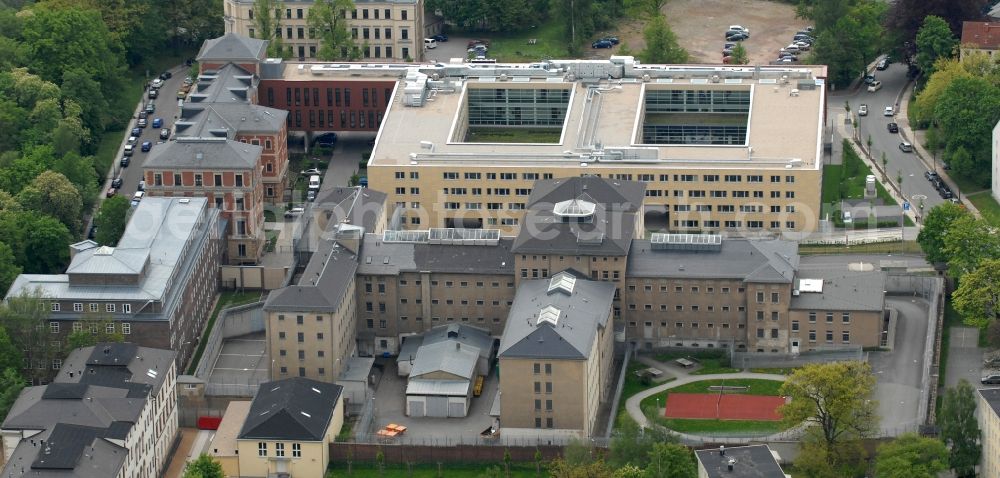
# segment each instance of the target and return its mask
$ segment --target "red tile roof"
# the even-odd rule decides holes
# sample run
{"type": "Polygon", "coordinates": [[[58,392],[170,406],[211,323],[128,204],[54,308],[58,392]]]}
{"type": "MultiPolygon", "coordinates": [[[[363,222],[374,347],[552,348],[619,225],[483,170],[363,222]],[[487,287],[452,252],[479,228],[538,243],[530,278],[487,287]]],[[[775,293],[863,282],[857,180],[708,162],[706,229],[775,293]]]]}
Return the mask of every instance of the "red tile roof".
{"type": "Polygon", "coordinates": [[[984,22],[964,21],[963,25],[961,43],[963,45],[969,44],[974,45],[982,49],[996,49],[1000,48],[1000,23],[994,22],[984,22]]]}

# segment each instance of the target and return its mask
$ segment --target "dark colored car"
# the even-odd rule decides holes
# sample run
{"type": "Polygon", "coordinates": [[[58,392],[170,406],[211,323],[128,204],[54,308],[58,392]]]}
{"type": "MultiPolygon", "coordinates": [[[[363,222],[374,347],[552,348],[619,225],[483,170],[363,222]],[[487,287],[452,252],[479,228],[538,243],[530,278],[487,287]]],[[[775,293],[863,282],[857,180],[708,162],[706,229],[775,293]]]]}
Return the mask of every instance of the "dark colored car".
{"type": "Polygon", "coordinates": [[[599,40],[592,43],[592,48],[596,49],[611,48],[613,47],[613,43],[607,40],[599,40]]]}
{"type": "Polygon", "coordinates": [[[172,75],[169,71],[165,71],[167,72],[163,72],[159,77],[160,79],[165,80],[169,79],[173,76],[172,75]]]}
{"type": "Polygon", "coordinates": [[[145,119],[148,117],[148,113],[144,110],[141,110],[138,114],[138,118],[141,119],[145,119]]]}
{"type": "Polygon", "coordinates": [[[158,96],[158,90],[156,89],[150,89],[148,93],[148,98],[151,99],[156,99],[158,96]]]}
{"type": "Polygon", "coordinates": [[[123,182],[122,178],[118,177],[111,182],[111,187],[118,189],[120,189],[123,183],[123,182]]]}
{"type": "Polygon", "coordinates": [[[159,137],[164,140],[168,139],[170,136],[170,129],[164,128],[162,129],[161,129],[159,137]]]}
{"type": "Polygon", "coordinates": [[[898,124],[894,122],[891,122],[887,124],[887,129],[889,133],[898,133],[899,129],[898,128],[898,124]]]}
{"type": "Polygon", "coordinates": [[[151,114],[155,112],[155,104],[152,102],[148,102],[145,108],[145,112],[148,114],[151,114]]]}
{"type": "Polygon", "coordinates": [[[106,197],[110,198],[111,197],[115,196],[117,193],[117,188],[114,187],[110,187],[106,192],[106,197]]]}
{"type": "Polygon", "coordinates": [[[610,36],[612,37],[605,37],[600,40],[605,40],[610,42],[614,45],[619,45],[620,41],[618,37],[610,36]]]}
{"type": "Polygon", "coordinates": [[[92,240],[96,237],[97,228],[96,224],[92,224],[88,232],[87,238],[92,240]]]}
{"type": "Polygon", "coordinates": [[[315,142],[318,145],[324,147],[331,147],[335,145],[337,140],[337,136],[336,133],[331,132],[329,133],[324,133],[316,137],[315,142]]]}
{"type": "Polygon", "coordinates": [[[749,36],[742,32],[732,32],[734,33],[727,32],[725,39],[726,41],[737,42],[743,41],[749,38],[749,36]]]}
{"type": "Polygon", "coordinates": [[[141,151],[144,152],[148,152],[150,151],[152,146],[152,142],[148,141],[144,141],[141,145],[141,151]]]}
{"type": "Polygon", "coordinates": [[[873,84],[876,80],[874,76],[872,75],[865,75],[863,79],[865,85],[869,85],[873,84]]]}
{"type": "Polygon", "coordinates": [[[131,136],[135,136],[136,137],[141,136],[142,132],[142,128],[136,127],[131,130],[131,136]]]}
{"type": "Polygon", "coordinates": [[[447,42],[448,40],[448,36],[444,34],[438,34],[431,37],[431,38],[438,42],[447,42]]]}
{"type": "Polygon", "coordinates": [[[162,118],[154,118],[152,122],[152,127],[155,128],[162,128],[163,124],[163,122],[162,118]]]}
{"type": "Polygon", "coordinates": [[[123,156],[120,161],[120,166],[123,167],[128,167],[130,162],[130,157],[128,156],[123,156]]]}
{"type": "Polygon", "coordinates": [[[889,63],[887,59],[882,59],[877,63],[876,68],[878,70],[883,71],[887,69],[889,65],[889,63]]]}
{"type": "Polygon", "coordinates": [[[487,47],[487,48],[490,47],[490,41],[488,40],[475,39],[470,41],[467,44],[467,48],[472,48],[477,45],[483,45],[487,47]]]}

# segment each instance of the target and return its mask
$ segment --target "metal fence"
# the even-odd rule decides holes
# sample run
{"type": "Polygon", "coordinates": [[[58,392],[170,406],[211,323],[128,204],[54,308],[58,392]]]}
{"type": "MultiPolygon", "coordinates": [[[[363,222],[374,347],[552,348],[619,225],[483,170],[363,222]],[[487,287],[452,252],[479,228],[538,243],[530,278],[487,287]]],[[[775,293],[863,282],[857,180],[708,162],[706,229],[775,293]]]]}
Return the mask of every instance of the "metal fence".
{"type": "Polygon", "coordinates": [[[842,347],[801,352],[797,354],[785,353],[750,352],[732,352],[732,367],[743,369],[776,368],[792,368],[811,363],[825,363],[841,361],[868,361],[868,354],[860,346],[842,347]]]}
{"type": "Polygon", "coordinates": [[[353,440],[337,443],[367,445],[375,444],[382,445],[444,447],[479,446],[488,447],[529,447],[552,446],[564,446],[574,443],[581,443],[585,445],[601,448],[608,447],[611,439],[604,437],[594,437],[583,440],[575,436],[565,435],[530,435],[504,436],[501,428],[501,434],[498,438],[486,439],[475,433],[455,433],[445,437],[411,436],[403,435],[391,438],[381,438],[372,433],[363,438],[356,436],[353,440]]]}
{"type": "MultiPolygon", "coordinates": [[[[210,377],[221,352],[224,339],[264,331],[263,302],[250,303],[220,310],[212,330],[209,335],[203,353],[195,371],[195,376],[206,381],[205,392],[207,396],[226,396],[253,397],[261,380],[257,379],[252,380],[248,379],[240,383],[216,383],[211,381],[210,377]]],[[[266,375],[263,380],[268,380],[266,375]]]]}

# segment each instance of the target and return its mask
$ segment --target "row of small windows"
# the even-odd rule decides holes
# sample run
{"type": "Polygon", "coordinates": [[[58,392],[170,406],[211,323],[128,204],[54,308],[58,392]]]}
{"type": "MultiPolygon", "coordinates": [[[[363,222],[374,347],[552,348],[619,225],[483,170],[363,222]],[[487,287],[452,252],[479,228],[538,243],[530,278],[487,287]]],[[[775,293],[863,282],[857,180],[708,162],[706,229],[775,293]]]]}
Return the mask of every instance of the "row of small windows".
{"type": "MultiPolygon", "coordinates": [[[[465,180],[480,180],[484,178],[488,180],[518,180],[519,173],[522,180],[539,180],[539,174],[527,172],[520,173],[512,172],[504,172],[500,173],[490,172],[485,173],[473,172],[466,172],[461,175],[465,180]]],[[[457,172],[445,172],[441,174],[445,180],[456,180],[460,179],[460,174],[457,172]]],[[[553,173],[545,173],[541,175],[541,179],[553,179],[553,173]]],[[[403,172],[396,172],[396,179],[403,179],[403,172]]],[[[417,179],[412,172],[411,179],[417,179]]],[[[500,191],[504,188],[499,188],[495,191],[500,191]]],[[[509,189],[506,190],[509,195],[509,189]]]]}
{"type": "MultiPolygon", "coordinates": [[[[104,303],[104,312],[114,313],[118,311],[118,304],[114,303],[104,303]]],[[[127,314],[132,314],[132,304],[128,303],[123,303],[120,308],[121,312],[127,314]]],[[[61,303],[57,302],[50,302],[50,311],[55,312],[61,312],[61,303]]],[[[73,303],[72,308],[73,312],[84,312],[84,303],[73,303]]],[[[100,308],[100,303],[88,303],[89,312],[99,312],[100,308]]]]}
{"type": "MultiPolygon", "coordinates": [[[[378,127],[384,117],[384,112],[372,110],[340,110],[336,118],[335,117],[335,110],[308,110],[308,124],[310,128],[316,128],[337,127],[335,120],[339,118],[339,127],[343,129],[352,128],[352,129],[363,128],[373,129],[378,127]]],[[[302,127],[303,121],[302,111],[297,109],[290,112],[286,120],[288,126],[302,127]]]]}
{"type": "MultiPolygon", "coordinates": [[[[325,95],[321,95],[322,88],[285,88],[286,92],[285,106],[307,106],[320,107],[323,102],[328,107],[342,107],[350,108],[352,101],[352,90],[348,88],[332,88],[325,88],[325,95]]],[[[362,107],[379,107],[379,99],[378,88],[361,88],[355,90],[355,94],[360,90],[362,102],[362,107]]],[[[383,88],[384,105],[391,103],[392,88],[383,88]]],[[[267,92],[268,103],[274,105],[274,88],[268,87],[267,92]]]]}
{"type": "MultiPolygon", "coordinates": [[[[482,288],[486,287],[485,281],[468,282],[470,281],[459,281],[458,285],[463,288],[470,287],[474,284],[475,288],[482,288]]],[[[365,293],[373,293],[373,285],[368,277],[364,286],[365,293]]],[[[376,284],[378,293],[383,294],[386,292],[386,283],[380,282],[376,284]]],[[[410,285],[408,280],[400,279],[397,284],[402,287],[410,285]]],[[[501,288],[501,283],[496,281],[490,282],[490,287],[495,288],[501,288]]],[[[457,283],[450,281],[444,281],[444,287],[452,287],[457,283]]],[[[437,280],[432,280],[431,285],[436,287],[441,283],[437,280]]],[[[513,288],[515,283],[506,281],[506,287],[513,288]]],[[[421,280],[415,280],[413,286],[421,286],[421,280]]]]}
{"type": "MultiPolygon", "coordinates": [[[[49,321],[49,333],[56,334],[60,333],[61,327],[61,323],[57,321],[49,321]]],[[[114,334],[116,331],[116,322],[109,322],[105,324],[105,332],[108,334],[114,334]]],[[[121,331],[123,335],[131,335],[131,324],[127,322],[121,322],[121,331]]],[[[72,332],[83,332],[83,322],[72,322],[72,332]]],[[[96,323],[89,323],[89,332],[92,334],[97,334],[99,325],[96,323]]]]}
{"type": "MultiPolygon", "coordinates": [[[[392,9],[386,8],[381,10],[376,8],[370,9],[354,9],[350,11],[351,19],[359,19],[359,10],[361,19],[380,19],[380,13],[382,14],[381,19],[392,20],[392,9]]],[[[305,19],[308,14],[307,9],[298,8],[294,10],[296,19],[305,19]]],[[[293,19],[293,9],[286,8],[284,14],[284,19],[293,19]]],[[[408,10],[404,9],[400,11],[400,20],[408,20],[408,10]]],[[[280,19],[282,15],[281,9],[275,9],[274,14],[274,19],[280,19]]],[[[247,10],[249,20],[254,20],[254,10],[251,8],[247,10]]],[[[342,18],[346,19],[349,12],[345,9],[340,12],[342,18]]]]}
{"type": "MultiPolygon", "coordinates": [[[[701,311],[701,305],[690,305],[687,306],[690,311],[697,312],[701,311]]],[[[676,311],[681,312],[685,310],[685,306],[680,304],[675,304],[673,308],[676,311]]],[[[643,304],[643,310],[648,311],[653,310],[653,304],[643,304]]],[[[709,312],[716,312],[716,305],[708,305],[705,309],[709,312]]],[[[638,310],[638,305],[633,303],[627,305],[628,310],[638,310]]],[[[731,306],[720,306],[721,312],[731,312],[731,306]]],[[[664,304],[659,304],[659,311],[668,311],[668,305],[664,304]]],[[[736,311],[741,312],[745,311],[745,306],[738,306],[736,311]]]]}
{"type": "MultiPolygon", "coordinates": [[[[274,445],[274,457],[285,457],[285,443],[275,442],[274,445]]],[[[267,457],[269,451],[268,442],[258,442],[258,456],[263,457],[267,457]]],[[[292,443],[291,448],[292,458],[300,458],[302,455],[302,448],[300,443],[292,443]]]]}
{"type": "MultiPolygon", "coordinates": [[[[710,323],[690,322],[688,324],[689,328],[698,329],[704,324],[705,328],[712,329],[716,328],[716,323],[710,323]]],[[[674,328],[681,329],[685,327],[685,322],[678,322],[674,322],[674,328]]],[[[729,323],[724,322],[718,325],[723,329],[729,329],[733,326],[729,323]]],[[[653,327],[654,322],[647,321],[643,323],[646,328],[653,327]]],[[[668,322],[662,321],[658,323],[661,328],[668,327],[668,322]]],[[[637,322],[631,321],[628,326],[633,328],[637,327],[637,322]]],[[[738,329],[745,329],[746,325],[741,323],[736,325],[738,329]]]]}
{"type": "MultiPolygon", "coordinates": [[[[378,329],[384,329],[388,328],[388,321],[385,319],[380,319],[378,323],[378,329]]],[[[366,329],[374,329],[375,327],[374,319],[366,319],[366,329]]],[[[409,316],[398,316],[399,321],[404,323],[409,321],[409,316]]],[[[486,317],[475,317],[475,321],[482,323],[486,321],[486,317]]],[[[499,324],[501,319],[498,317],[494,317],[491,319],[493,324],[499,324]]],[[[415,322],[423,322],[424,318],[420,316],[413,317],[415,322]]],[[[441,321],[441,317],[436,316],[431,318],[432,323],[441,321]]],[[[468,317],[462,317],[458,320],[462,322],[469,322],[472,320],[468,317]]],[[[444,321],[453,322],[457,319],[453,317],[446,317],[444,321]]]]}
{"type": "MultiPolygon", "coordinates": [[[[702,227],[711,229],[723,227],[731,229],[736,228],[763,229],[765,222],[758,220],[745,221],[733,220],[722,221],[716,220],[707,220],[703,221],[695,220],[675,220],[671,222],[675,228],[697,228],[702,227]]],[[[782,229],[781,221],[770,221],[769,229],[782,229]]],[[[784,226],[785,229],[795,229],[796,225],[795,221],[785,221],[784,226]]]]}
{"type": "MultiPolygon", "coordinates": [[[[688,290],[692,293],[701,293],[701,286],[691,286],[688,290]]],[[[674,292],[680,293],[684,292],[685,286],[677,285],[673,287],[674,292]]],[[[642,289],[646,292],[651,292],[654,287],[650,284],[645,284],[642,289]]],[[[730,287],[721,287],[720,292],[724,294],[728,294],[732,291],[730,287]]],[[[668,292],[668,285],[659,285],[659,292],[668,292]]],[[[637,290],[637,285],[631,284],[627,286],[629,291],[633,292],[637,290]]],[[[705,287],[705,293],[715,293],[715,287],[705,287]]],[[[740,293],[743,293],[745,289],[740,287],[736,290],[740,293]]]]}

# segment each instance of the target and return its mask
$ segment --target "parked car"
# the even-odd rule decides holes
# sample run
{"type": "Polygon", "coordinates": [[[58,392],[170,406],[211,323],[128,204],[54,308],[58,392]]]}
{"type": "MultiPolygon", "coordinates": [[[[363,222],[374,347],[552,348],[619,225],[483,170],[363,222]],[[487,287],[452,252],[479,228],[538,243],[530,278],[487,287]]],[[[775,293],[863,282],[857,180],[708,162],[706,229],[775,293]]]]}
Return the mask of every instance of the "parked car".
{"type": "Polygon", "coordinates": [[[613,47],[613,43],[607,40],[598,40],[592,43],[592,48],[596,49],[611,48],[613,47]]]}
{"type": "Polygon", "coordinates": [[[150,84],[150,88],[155,89],[162,87],[163,83],[163,79],[159,78],[155,78],[150,84]]]}
{"type": "Polygon", "coordinates": [[[883,58],[877,63],[876,68],[877,70],[882,71],[886,70],[888,68],[889,64],[888,60],[887,58],[883,58]]]}
{"type": "Polygon", "coordinates": [[[300,215],[304,212],[304,208],[300,207],[295,207],[288,210],[284,213],[284,217],[289,218],[291,218],[300,215]]]}
{"type": "Polygon", "coordinates": [[[722,58],[722,63],[725,64],[732,64],[734,60],[735,59],[731,56],[727,56],[725,54],[722,58]]]}
{"type": "Polygon", "coordinates": [[[148,98],[151,99],[156,99],[158,96],[158,89],[150,89],[148,92],[148,98]]]}
{"type": "Polygon", "coordinates": [[[144,191],[138,191],[136,192],[135,192],[130,203],[132,207],[133,206],[137,206],[142,199],[144,195],[144,191]]]}
{"type": "Polygon", "coordinates": [[[300,174],[305,175],[319,175],[323,173],[317,168],[311,168],[300,172],[300,174]]]}
{"type": "Polygon", "coordinates": [[[159,137],[164,140],[169,139],[170,135],[171,134],[170,129],[164,128],[162,129],[161,129],[159,137]]]}
{"type": "Polygon", "coordinates": [[[145,182],[144,180],[140,180],[137,186],[137,190],[140,191],[144,191],[145,187],[145,182]]]}
{"type": "Polygon", "coordinates": [[[884,116],[890,117],[894,115],[894,108],[891,106],[886,106],[884,109],[884,116]]]}
{"type": "Polygon", "coordinates": [[[311,189],[307,191],[307,200],[310,202],[314,202],[316,198],[316,190],[311,189]]]}
{"type": "Polygon", "coordinates": [[[109,187],[106,193],[106,197],[110,198],[111,197],[115,196],[117,193],[117,188],[113,187],[109,187]]]}
{"type": "Polygon", "coordinates": [[[740,25],[730,25],[729,28],[730,31],[740,31],[744,33],[749,36],[750,35],[750,31],[746,28],[740,25]]]}
{"type": "Polygon", "coordinates": [[[744,41],[750,37],[744,33],[740,32],[727,32],[725,36],[725,41],[739,42],[744,41]]]}
{"type": "Polygon", "coordinates": [[[152,127],[155,128],[162,128],[163,126],[163,122],[162,118],[154,118],[152,122],[152,127]]]}
{"type": "Polygon", "coordinates": [[[801,33],[793,36],[793,41],[802,41],[811,44],[814,42],[814,38],[811,36],[807,34],[801,34],[801,33]]]}
{"type": "Polygon", "coordinates": [[[318,135],[314,140],[316,144],[322,147],[331,147],[335,145],[337,140],[337,136],[336,133],[330,132],[318,135]]]}
{"type": "Polygon", "coordinates": [[[126,143],[128,145],[133,145],[137,143],[138,141],[138,137],[136,136],[129,136],[126,143]]]}
{"type": "Polygon", "coordinates": [[[148,117],[148,113],[143,108],[138,114],[138,118],[141,119],[145,119],[148,117]]]}
{"type": "Polygon", "coordinates": [[[92,224],[89,229],[87,237],[92,240],[95,238],[96,234],[98,228],[97,228],[96,224],[92,224]]]}
{"type": "Polygon", "coordinates": [[[722,52],[723,57],[728,56],[732,56],[733,52],[733,49],[724,49],[722,52]]]}
{"type": "Polygon", "coordinates": [[[723,48],[725,50],[729,50],[735,48],[736,44],[735,42],[725,42],[723,48]]]}
{"type": "Polygon", "coordinates": [[[913,148],[911,143],[904,141],[899,143],[898,148],[903,152],[909,153],[913,151],[913,148]]]}
{"type": "Polygon", "coordinates": [[[187,93],[185,90],[181,89],[179,89],[176,94],[176,98],[179,99],[185,99],[187,95],[187,93]]]}
{"type": "Polygon", "coordinates": [[[183,84],[188,86],[192,85],[194,80],[189,76],[188,76],[183,80],[183,84]]]}
{"type": "Polygon", "coordinates": [[[877,80],[868,85],[867,90],[869,92],[875,92],[882,88],[882,82],[877,80]]]}
{"type": "Polygon", "coordinates": [[[792,43],[798,47],[800,51],[807,51],[811,48],[811,44],[807,42],[801,41],[795,41],[792,43]]]}
{"type": "Polygon", "coordinates": [[[118,189],[120,189],[123,183],[123,181],[121,177],[116,177],[118,178],[113,179],[111,183],[111,187],[118,189]]]}
{"type": "Polygon", "coordinates": [[[159,78],[163,80],[166,80],[172,78],[172,73],[168,72],[170,71],[166,71],[162,73],[159,78]]]}
{"type": "Polygon", "coordinates": [[[467,44],[467,48],[473,48],[475,45],[480,44],[486,46],[488,49],[490,46],[490,40],[475,39],[470,41],[467,44]]]}
{"type": "Polygon", "coordinates": [[[145,128],[147,125],[147,119],[144,117],[140,117],[137,121],[137,126],[140,128],[145,128]]]}
{"type": "Polygon", "coordinates": [[[126,144],[123,151],[124,156],[131,156],[134,152],[134,145],[130,144],[126,144]]]}
{"type": "Polygon", "coordinates": [[[448,37],[447,35],[443,34],[437,34],[430,37],[433,39],[437,42],[447,42],[449,38],[448,37]]]}
{"type": "Polygon", "coordinates": [[[850,211],[843,211],[842,215],[842,219],[843,223],[847,224],[851,224],[853,222],[852,215],[850,211]]]}
{"type": "Polygon", "coordinates": [[[123,156],[120,160],[120,166],[124,168],[124,167],[128,167],[130,162],[130,156],[123,156]]]}
{"type": "Polygon", "coordinates": [[[796,54],[800,52],[800,50],[796,44],[792,43],[792,44],[787,45],[783,50],[788,52],[791,53],[796,54]]]}
{"type": "Polygon", "coordinates": [[[146,105],[145,110],[146,114],[151,114],[155,112],[155,104],[151,101],[146,105]]]}
{"type": "Polygon", "coordinates": [[[934,171],[928,171],[925,171],[924,176],[926,179],[933,182],[934,180],[939,178],[938,174],[934,171]]]}
{"type": "Polygon", "coordinates": [[[870,85],[876,81],[876,78],[872,75],[867,74],[863,77],[863,81],[865,85],[870,85]]]}
{"type": "Polygon", "coordinates": [[[866,104],[861,104],[859,107],[858,111],[858,115],[861,116],[867,116],[868,114],[868,105],[866,104]]]}
{"type": "Polygon", "coordinates": [[[150,141],[144,141],[141,145],[141,151],[144,152],[148,152],[150,151],[152,146],[152,142],[150,141]]]}
{"type": "Polygon", "coordinates": [[[131,136],[138,137],[136,136],[141,136],[142,132],[142,128],[136,127],[131,130],[131,136]]]}
{"type": "Polygon", "coordinates": [[[887,124],[887,129],[889,133],[894,133],[892,134],[898,133],[899,129],[897,123],[893,122],[891,122],[887,124]]]}
{"type": "Polygon", "coordinates": [[[619,45],[620,41],[618,37],[611,36],[609,37],[605,37],[600,40],[605,40],[610,42],[614,45],[619,45]]]}
{"type": "Polygon", "coordinates": [[[946,184],[942,183],[941,188],[939,188],[939,194],[942,199],[950,199],[954,197],[954,195],[950,189],[946,184]]]}

